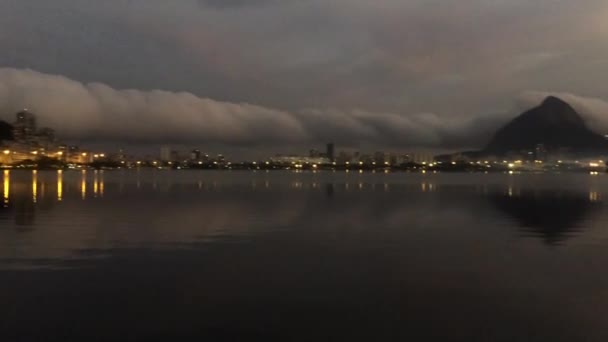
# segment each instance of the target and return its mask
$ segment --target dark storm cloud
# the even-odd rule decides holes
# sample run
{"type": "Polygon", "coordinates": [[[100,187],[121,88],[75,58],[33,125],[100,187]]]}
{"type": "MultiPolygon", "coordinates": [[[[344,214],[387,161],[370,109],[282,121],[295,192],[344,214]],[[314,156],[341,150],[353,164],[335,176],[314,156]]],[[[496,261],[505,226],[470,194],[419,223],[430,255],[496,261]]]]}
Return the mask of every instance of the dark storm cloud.
{"type": "MultiPolygon", "coordinates": [[[[608,88],[602,87],[608,56],[607,2],[598,0],[567,1],[561,0],[465,0],[461,1],[397,0],[299,0],[283,1],[261,0],[122,0],[104,1],[82,0],[0,0],[0,65],[9,68],[29,68],[49,74],[66,76],[65,82],[79,85],[90,106],[105,106],[103,115],[123,116],[108,98],[120,98],[123,104],[138,103],[131,96],[142,99],[133,110],[139,121],[161,122],[169,114],[143,106],[162,94],[168,103],[166,112],[182,113],[172,108],[187,108],[186,113],[216,113],[211,110],[195,109],[202,104],[227,111],[230,119],[247,117],[246,125],[221,128],[224,122],[218,119],[204,123],[213,130],[194,133],[202,127],[197,115],[179,114],[196,123],[188,125],[177,119],[168,120],[172,132],[167,134],[140,127],[143,133],[133,133],[137,139],[172,136],[237,143],[257,141],[255,132],[265,132],[263,125],[254,126],[258,115],[263,123],[286,120],[299,128],[288,134],[268,132],[266,140],[294,143],[340,135],[342,140],[369,141],[388,145],[477,146],[493,128],[517,113],[520,108],[512,106],[523,90],[546,89],[600,99],[608,97],[608,88]],[[87,82],[100,82],[114,96],[100,97],[101,90],[87,82]],[[248,110],[238,111],[240,103],[248,103],[248,110]],[[141,89],[133,92],[115,89],[141,89]]],[[[56,113],[54,99],[36,102],[39,113],[56,113]]],[[[121,129],[102,129],[93,127],[94,134],[115,135],[121,129]]],[[[9,109],[21,104],[13,98],[2,107],[9,109]]],[[[34,90],[22,88],[24,94],[34,90]]]]}

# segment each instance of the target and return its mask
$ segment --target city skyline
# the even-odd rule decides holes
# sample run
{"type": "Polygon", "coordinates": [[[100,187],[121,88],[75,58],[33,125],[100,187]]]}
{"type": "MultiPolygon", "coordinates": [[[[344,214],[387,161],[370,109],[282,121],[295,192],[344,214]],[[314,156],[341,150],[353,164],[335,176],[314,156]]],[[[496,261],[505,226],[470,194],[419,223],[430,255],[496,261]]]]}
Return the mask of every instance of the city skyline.
{"type": "Polygon", "coordinates": [[[426,151],[396,151],[377,150],[373,152],[348,148],[336,149],[336,143],[326,143],[324,151],[312,147],[306,155],[293,149],[288,153],[267,154],[260,158],[238,159],[223,153],[216,154],[197,148],[183,150],[167,145],[160,146],[160,154],[133,155],[121,148],[118,152],[111,149],[96,151],[67,144],[57,137],[54,128],[38,126],[38,116],[27,109],[17,112],[13,123],[1,122],[0,140],[3,140],[0,162],[4,168],[41,168],[46,169],[83,168],[123,168],[144,167],[186,169],[230,169],[269,170],[300,169],[357,170],[457,171],[487,172],[492,171],[505,172],[524,171],[543,172],[566,171],[585,171],[596,174],[608,165],[608,137],[593,132],[578,112],[568,103],[557,97],[549,96],[540,104],[526,111],[501,128],[484,148],[448,154],[435,155],[426,151]]]}

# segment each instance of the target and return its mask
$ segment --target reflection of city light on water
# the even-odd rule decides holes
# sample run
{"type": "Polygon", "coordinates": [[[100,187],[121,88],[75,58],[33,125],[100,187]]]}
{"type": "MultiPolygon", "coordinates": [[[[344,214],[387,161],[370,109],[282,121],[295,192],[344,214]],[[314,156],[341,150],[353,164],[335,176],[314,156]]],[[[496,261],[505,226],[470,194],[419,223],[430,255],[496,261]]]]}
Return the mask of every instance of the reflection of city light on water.
{"type": "MultiPolygon", "coordinates": [[[[99,191],[98,186],[99,179],[97,169],[94,174],[93,191],[95,199],[96,198],[98,194],[99,191]]],[[[138,183],[139,185],[139,182],[138,183]]]]}
{"type": "Polygon", "coordinates": [[[436,188],[435,184],[434,183],[430,183],[422,182],[421,185],[421,192],[435,192],[436,188]]]}
{"type": "Polygon", "coordinates": [[[37,171],[35,170],[33,170],[32,175],[32,197],[33,203],[36,203],[37,201],[37,171]]]}
{"type": "Polygon", "coordinates": [[[590,202],[597,202],[601,200],[600,195],[598,192],[594,191],[590,191],[589,194],[589,198],[590,202]]]}
{"type": "Polygon", "coordinates": [[[101,172],[101,176],[99,182],[99,190],[100,196],[104,197],[104,175],[102,170],[101,172]]]}
{"type": "Polygon", "coordinates": [[[81,190],[81,194],[82,200],[85,200],[86,198],[87,187],[86,180],[86,171],[84,170],[82,171],[81,190]]]}
{"type": "Polygon", "coordinates": [[[63,175],[62,170],[58,170],[57,175],[57,199],[58,201],[62,201],[63,197],[63,175]]]}
{"type": "Polygon", "coordinates": [[[6,208],[9,204],[10,190],[10,172],[9,170],[5,170],[3,176],[3,189],[4,201],[4,205],[6,208]]]}
{"type": "MultiPolygon", "coordinates": [[[[103,171],[100,171],[102,172],[96,170],[94,174],[93,187],[93,192],[95,199],[99,194],[99,196],[103,197],[104,193],[104,180],[103,171]]],[[[139,185],[139,180],[138,183],[139,185]]]]}

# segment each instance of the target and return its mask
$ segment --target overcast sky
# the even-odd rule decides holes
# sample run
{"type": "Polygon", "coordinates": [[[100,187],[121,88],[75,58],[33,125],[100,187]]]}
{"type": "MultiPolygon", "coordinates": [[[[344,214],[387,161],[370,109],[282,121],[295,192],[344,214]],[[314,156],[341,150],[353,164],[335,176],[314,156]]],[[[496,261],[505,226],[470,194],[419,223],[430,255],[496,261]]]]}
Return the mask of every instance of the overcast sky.
{"type": "Polygon", "coordinates": [[[408,150],[420,148],[480,148],[495,128],[552,93],[567,97],[598,132],[608,131],[608,86],[608,2],[604,0],[177,0],[0,0],[0,117],[11,118],[15,110],[26,107],[38,113],[43,123],[53,126],[66,138],[84,141],[104,140],[154,145],[167,142],[191,145],[225,145],[240,149],[250,146],[271,151],[280,148],[310,146],[332,140],[346,146],[408,150]]]}

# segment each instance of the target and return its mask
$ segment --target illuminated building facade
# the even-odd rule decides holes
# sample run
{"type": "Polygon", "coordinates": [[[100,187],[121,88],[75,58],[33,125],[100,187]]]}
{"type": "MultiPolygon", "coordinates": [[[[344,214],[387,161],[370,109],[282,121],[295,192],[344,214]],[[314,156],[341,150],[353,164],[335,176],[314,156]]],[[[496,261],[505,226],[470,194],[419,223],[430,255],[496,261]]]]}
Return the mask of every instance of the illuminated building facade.
{"type": "Polygon", "coordinates": [[[35,115],[26,109],[16,114],[16,120],[13,126],[14,127],[13,134],[15,141],[22,143],[28,143],[33,142],[37,132],[36,119],[35,115]]]}

